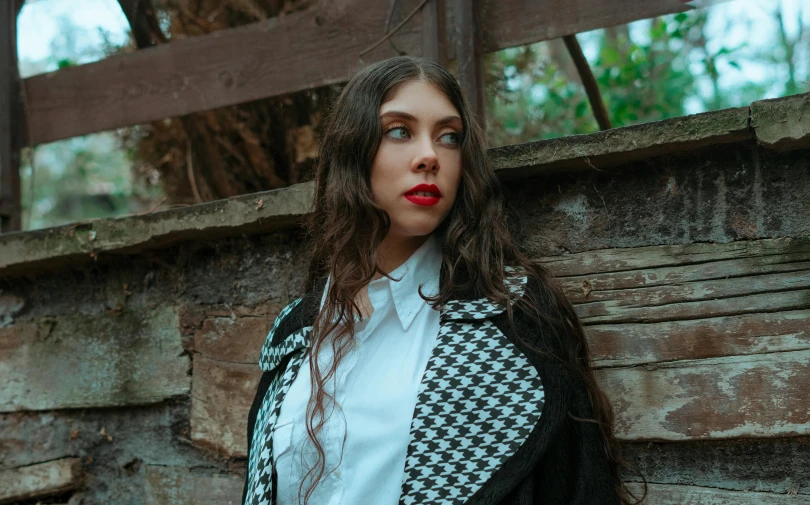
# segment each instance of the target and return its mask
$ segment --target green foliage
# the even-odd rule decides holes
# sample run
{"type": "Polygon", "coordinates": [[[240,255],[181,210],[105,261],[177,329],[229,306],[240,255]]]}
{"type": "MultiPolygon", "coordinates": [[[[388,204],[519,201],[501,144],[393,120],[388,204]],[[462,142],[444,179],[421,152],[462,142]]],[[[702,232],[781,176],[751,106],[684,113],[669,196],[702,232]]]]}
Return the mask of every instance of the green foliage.
{"type": "MultiPolygon", "coordinates": [[[[681,116],[692,113],[746,105],[768,95],[779,96],[808,91],[807,83],[798,84],[807,68],[794,63],[803,61],[799,55],[807,56],[810,46],[802,37],[802,30],[791,40],[785,33],[780,4],[773,10],[761,13],[777,21],[773,39],[781,43],[775,48],[752,50],[746,42],[732,47],[716,44],[717,34],[707,30],[710,11],[695,10],[618,27],[578,35],[596,79],[613,128],[681,116]],[[741,62],[761,64],[771,73],[763,82],[745,78],[723,83],[723,71],[742,69],[741,62]],[[786,65],[788,76],[782,86],[772,68],[786,65]]],[[[488,130],[489,144],[494,146],[532,141],[568,135],[598,131],[588,99],[569,55],[559,40],[504,50],[489,56],[487,62],[488,130]]],[[[726,32],[742,23],[735,19],[727,19],[726,32]]]]}
{"type": "MultiPolygon", "coordinates": [[[[117,216],[148,210],[163,195],[154,174],[139,174],[133,164],[131,154],[122,149],[116,132],[103,132],[55,142],[23,150],[20,170],[22,191],[23,229],[34,229],[55,226],[88,219],[117,216]]],[[[66,18],[60,18],[60,34],[51,44],[51,56],[43,61],[21,61],[21,72],[23,76],[69,67],[101,59],[112,52],[114,45],[104,33],[100,33],[103,48],[96,48],[86,39],[87,33],[66,18]]]]}

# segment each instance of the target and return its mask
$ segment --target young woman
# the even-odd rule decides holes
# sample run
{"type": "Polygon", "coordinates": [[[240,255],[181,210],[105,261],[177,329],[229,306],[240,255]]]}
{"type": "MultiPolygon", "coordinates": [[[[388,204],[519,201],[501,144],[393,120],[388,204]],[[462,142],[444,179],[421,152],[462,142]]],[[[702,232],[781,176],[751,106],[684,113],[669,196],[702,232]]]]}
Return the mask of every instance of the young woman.
{"type": "Polygon", "coordinates": [[[582,328],[571,306],[547,272],[522,254],[507,229],[502,191],[486,155],[484,138],[455,79],[437,64],[418,58],[397,57],[372,65],[356,75],[344,89],[325,124],[316,176],[314,210],[307,224],[311,255],[305,294],[280,312],[262,350],[260,365],[264,371],[248,420],[248,469],[243,504],[374,505],[448,504],[608,504],[631,503],[619,480],[620,450],[612,432],[611,408],[594,381],[582,328]]]}

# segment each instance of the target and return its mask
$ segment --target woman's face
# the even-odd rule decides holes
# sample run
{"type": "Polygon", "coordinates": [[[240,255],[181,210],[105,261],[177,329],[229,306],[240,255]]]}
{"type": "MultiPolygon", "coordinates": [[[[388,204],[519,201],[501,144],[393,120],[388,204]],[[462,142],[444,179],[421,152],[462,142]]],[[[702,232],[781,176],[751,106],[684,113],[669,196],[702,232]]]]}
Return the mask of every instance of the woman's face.
{"type": "Polygon", "coordinates": [[[449,212],[455,200],[461,177],[461,154],[462,122],[459,112],[442,92],[424,81],[409,81],[400,85],[390,100],[380,107],[382,139],[371,168],[371,187],[374,200],[389,214],[391,223],[389,238],[404,239],[429,235],[439,226],[449,212]]]}

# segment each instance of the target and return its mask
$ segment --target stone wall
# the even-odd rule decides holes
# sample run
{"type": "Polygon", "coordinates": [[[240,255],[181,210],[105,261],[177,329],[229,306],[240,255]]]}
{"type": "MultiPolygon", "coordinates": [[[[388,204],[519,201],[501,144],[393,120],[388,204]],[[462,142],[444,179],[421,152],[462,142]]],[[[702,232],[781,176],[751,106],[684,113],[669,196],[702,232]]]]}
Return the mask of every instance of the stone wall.
{"type": "MultiPolygon", "coordinates": [[[[626,455],[648,479],[650,504],[810,504],[810,200],[810,96],[804,95],[728,110],[588,135],[495,149],[489,153],[509,193],[513,229],[531,255],[543,258],[573,301],[585,325],[599,379],[613,403],[626,455]]],[[[299,221],[311,204],[311,183],[160,213],[0,236],[0,503],[169,504],[237,504],[245,474],[245,421],[259,375],[258,350],[279,309],[298,294],[307,268],[299,221]]]]}

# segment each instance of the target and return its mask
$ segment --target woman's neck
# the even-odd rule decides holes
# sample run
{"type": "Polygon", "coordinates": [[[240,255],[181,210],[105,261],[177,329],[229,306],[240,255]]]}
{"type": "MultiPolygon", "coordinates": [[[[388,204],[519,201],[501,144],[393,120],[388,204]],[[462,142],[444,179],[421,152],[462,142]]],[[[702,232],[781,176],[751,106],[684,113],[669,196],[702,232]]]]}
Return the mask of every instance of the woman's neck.
{"type": "MultiPolygon", "coordinates": [[[[398,237],[394,237],[389,234],[380,245],[378,252],[378,262],[382,271],[386,273],[390,273],[401,265],[420,247],[429,239],[430,235],[420,236],[398,237]]],[[[382,277],[381,273],[376,273],[372,279],[377,279],[382,277]]]]}

